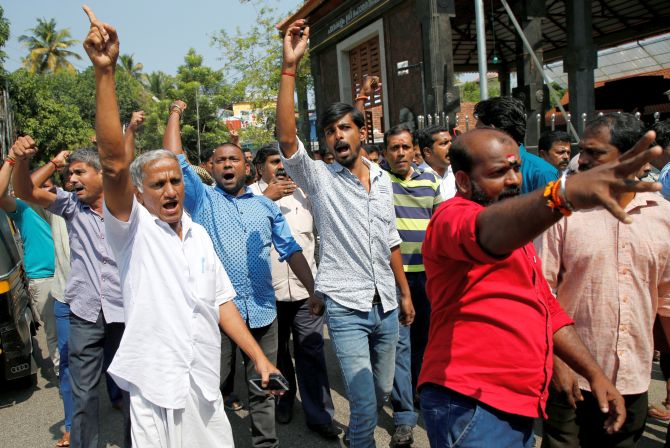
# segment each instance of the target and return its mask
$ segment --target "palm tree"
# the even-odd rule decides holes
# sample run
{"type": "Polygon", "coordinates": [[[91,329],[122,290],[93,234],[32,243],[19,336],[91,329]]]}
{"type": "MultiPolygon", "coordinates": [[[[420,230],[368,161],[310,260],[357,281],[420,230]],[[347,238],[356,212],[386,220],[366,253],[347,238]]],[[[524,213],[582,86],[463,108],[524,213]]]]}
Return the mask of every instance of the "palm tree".
{"type": "Polygon", "coordinates": [[[139,63],[135,63],[134,59],[134,55],[126,55],[120,55],[120,67],[130,74],[134,79],[140,80],[142,77],[143,64],[139,63]]]}
{"type": "Polygon", "coordinates": [[[146,75],[146,86],[152,93],[156,97],[160,99],[165,99],[167,95],[169,89],[173,87],[173,85],[171,77],[163,72],[157,71],[158,72],[153,72],[146,75]]]}
{"type": "Polygon", "coordinates": [[[74,45],[79,44],[78,40],[71,39],[71,37],[69,29],[56,30],[56,22],[53,18],[49,20],[43,19],[37,19],[37,26],[29,30],[33,35],[20,35],[19,40],[30,52],[23,62],[25,67],[32,73],[36,73],[40,74],[48,72],[57,72],[63,70],[74,71],[75,69],[68,59],[73,58],[78,60],[82,59],[80,55],[68,49],[74,45]]]}

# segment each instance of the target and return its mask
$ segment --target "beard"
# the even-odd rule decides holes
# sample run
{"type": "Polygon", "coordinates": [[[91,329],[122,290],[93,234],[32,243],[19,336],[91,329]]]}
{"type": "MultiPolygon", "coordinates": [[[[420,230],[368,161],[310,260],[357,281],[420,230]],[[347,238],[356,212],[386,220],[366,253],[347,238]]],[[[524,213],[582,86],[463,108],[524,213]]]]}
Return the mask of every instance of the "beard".
{"type": "Polygon", "coordinates": [[[471,181],[471,188],[472,192],[471,196],[471,200],[485,207],[489,206],[493,204],[502,200],[514,197],[520,195],[520,187],[510,187],[503,189],[497,198],[491,198],[479,187],[477,183],[471,181]]]}

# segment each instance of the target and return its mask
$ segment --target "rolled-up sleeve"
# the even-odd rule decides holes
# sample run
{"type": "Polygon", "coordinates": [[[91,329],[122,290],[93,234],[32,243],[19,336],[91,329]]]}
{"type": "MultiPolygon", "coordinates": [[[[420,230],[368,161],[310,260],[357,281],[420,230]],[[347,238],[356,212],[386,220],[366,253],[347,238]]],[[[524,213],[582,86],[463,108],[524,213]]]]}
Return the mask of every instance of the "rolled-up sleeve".
{"type": "Polygon", "coordinates": [[[216,255],[213,258],[216,264],[216,282],[215,305],[219,306],[235,298],[236,297],[236,293],[228,275],[219,259],[216,255]]]}
{"type": "Polygon", "coordinates": [[[76,212],[78,203],[74,193],[69,193],[61,188],[57,188],[56,193],[56,198],[46,209],[46,210],[67,220],[71,219],[76,212]]]}
{"type": "Polygon", "coordinates": [[[574,322],[566,312],[565,312],[556,298],[550,291],[549,286],[546,282],[542,282],[542,291],[544,294],[547,305],[551,318],[552,332],[555,333],[561,328],[568,325],[572,325],[574,322]]]}
{"type": "Polygon", "coordinates": [[[190,165],[184,155],[180,154],[178,157],[184,180],[184,187],[185,191],[184,206],[191,215],[194,215],[202,204],[204,197],[206,193],[204,185],[195,171],[190,165]]]}
{"type": "Polygon", "coordinates": [[[279,255],[279,261],[285,261],[296,252],[303,250],[294,239],[289,225],[278,206],[272,202],[271,204],[273,213],[272,226],[272,238],[273,244],[279,255]]]}
{"type": "Polygon", "coordinates": [[[280,150],[281,159],[287,173],[296,183],[302,189],[309,195],[313,194],[317,189],[319,178],[317,170],[317,162],[310,158],[301,140],[297,138],[298,150],[291,158],[285,158],[280,150]]]}

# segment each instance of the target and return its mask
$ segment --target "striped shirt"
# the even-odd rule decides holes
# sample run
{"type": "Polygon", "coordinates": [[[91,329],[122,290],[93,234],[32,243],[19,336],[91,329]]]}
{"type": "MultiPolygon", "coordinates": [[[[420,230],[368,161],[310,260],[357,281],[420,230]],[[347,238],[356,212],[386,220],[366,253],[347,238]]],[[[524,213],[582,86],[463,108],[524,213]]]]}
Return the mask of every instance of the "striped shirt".
{"type": "MultiPolygon", "coordinates": [[[[400,247],[403,261],[404,272],[425,272],[422,253],[422,246],[427,228],[434,211],[443,200],[440,189],[441,180],[433,173],[414,167],[411,177],[407,179],[402,179],[389,172],[392,183],[396,221],[396,226],[402,240],[400,247]]],[[[388,170],[388,165],[384,163],[382,167],[388,170]]]]}

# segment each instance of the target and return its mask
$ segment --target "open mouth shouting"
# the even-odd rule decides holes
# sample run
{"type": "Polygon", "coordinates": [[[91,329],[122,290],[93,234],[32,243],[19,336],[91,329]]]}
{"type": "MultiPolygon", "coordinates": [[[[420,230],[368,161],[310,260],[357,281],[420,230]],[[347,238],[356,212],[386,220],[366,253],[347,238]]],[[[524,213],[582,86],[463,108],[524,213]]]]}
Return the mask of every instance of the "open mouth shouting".
{"type": "Polygon", "coordinates": [[[162,205],[163,212],[164,214],[169,216],[171,215],[175,215],[179,213],[179,201],[175,199],[171,199],[171,200],[164,201],[162,205]]]}
{"type": "Polygon", "coordinates": [[[351,151],[350,145],[346,142],[342,140],[338,141],[337,141],[334,147],[335,154],[341,158],[348,157],[346,156],[350,155],[351,151]]]}

